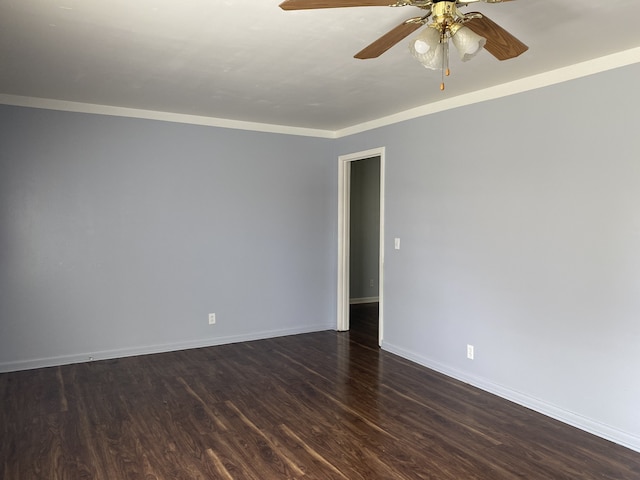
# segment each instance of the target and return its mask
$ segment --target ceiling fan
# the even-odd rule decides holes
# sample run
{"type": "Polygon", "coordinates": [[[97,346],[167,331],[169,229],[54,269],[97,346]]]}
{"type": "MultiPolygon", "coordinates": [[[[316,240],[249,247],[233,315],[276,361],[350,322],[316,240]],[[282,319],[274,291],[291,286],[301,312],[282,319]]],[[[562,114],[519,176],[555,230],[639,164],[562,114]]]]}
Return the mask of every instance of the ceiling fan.
{"type": "MultiPolygon", "coordinates": [[[[499,60],[505,60],[516,57],[529,49],[525,44],[480,12],[461,13],[460,9],[476,2],[493,3],[500,3],[512,0],[399,0],[390,4],[390,0],[284,0],[279,6],[284,10],[294,10],[370,6],[389,6],[393,7],[414,6],[425,10],[425,15],[410,18],[394,28],[353,56],[359,59],[369,59],[378,57],[409,35],[423,26],[428,25],[409,45],[410,53],[426,68],[441,69],[443,77],[449,75],[448,60],[449,53],[448,48],[450,39],[456,48],[462,61],[469,60],[484,47],[490,53],[499,60]]],[[[444,91],[444,80],[440,88],[444,91]]]]}

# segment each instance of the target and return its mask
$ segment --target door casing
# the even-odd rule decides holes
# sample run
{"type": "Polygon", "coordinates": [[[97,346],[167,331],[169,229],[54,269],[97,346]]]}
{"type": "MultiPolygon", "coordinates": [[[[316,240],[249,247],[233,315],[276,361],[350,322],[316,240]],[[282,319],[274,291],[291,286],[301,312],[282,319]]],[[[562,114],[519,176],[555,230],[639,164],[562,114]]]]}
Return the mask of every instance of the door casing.
{"type": "Polygon", "coordinates": [[[350,251],[349,247],[350,241],[350,190],[351,185],[350,178],[351,162],[376,157],[380,157],[380,222],[379,233],[380,237],[379,258],[379,333],[378,344],[382,346],[384,331],[383,305],[384,300],[384,212],[385,198],[384,194],[385,176],[385,146],[368,150],[338,156],[338,254],[337,305],[337,331],[349,331],[349,263],[350,251]]]}

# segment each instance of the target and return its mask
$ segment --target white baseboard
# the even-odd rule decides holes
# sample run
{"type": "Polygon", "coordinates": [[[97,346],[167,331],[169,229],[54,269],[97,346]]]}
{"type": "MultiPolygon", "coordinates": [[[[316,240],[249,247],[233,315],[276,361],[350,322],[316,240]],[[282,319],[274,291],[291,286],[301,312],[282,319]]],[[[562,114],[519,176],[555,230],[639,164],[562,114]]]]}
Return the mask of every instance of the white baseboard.
{"type": "Polygon", "coordinates": [[[195,341],[190,341],[167,344],[140,346],[136,347],[75,354],[51,357],[0,363],[0,373],[4,373],[23,370],[57,366],[94,361],[127,357],[207,347],[286,336],[329,330],[335,330],[335,325],[326,324],[300,328],[282,329],[259,332],[248,334],[204,339],[195,341]]]}
{"type": "Polygon", "coordinates": [[[442,364],[387,342],[383,342],[382,349],[446,375],[523,406],[542,414],[635,451],[640,452],[640,437],[566,410],[539,399],[491,382],[483,378],[475,376],[442,364]]]}
{"type": "Polygon", "coordinates": [[[377,296],[375,297],[369,297],[355,298],[351,298],[349,301],[350,304],[359,304],[372,303],[379,302],[379,297],[377,296]]]}

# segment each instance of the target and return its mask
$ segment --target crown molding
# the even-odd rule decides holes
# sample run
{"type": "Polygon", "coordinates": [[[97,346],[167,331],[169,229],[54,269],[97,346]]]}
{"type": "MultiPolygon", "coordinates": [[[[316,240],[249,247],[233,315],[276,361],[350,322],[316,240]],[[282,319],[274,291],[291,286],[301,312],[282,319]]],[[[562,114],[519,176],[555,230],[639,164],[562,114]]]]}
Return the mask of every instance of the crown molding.
{"type": "Polygon", "coordinates": [[[234,120],[219,118],[131,108],[76,102],[43,98],[0,94],[0,104],[8,105],[70,112],[154,120],[205,126],[281,134],[327,138],[335,138],[335,132],[326,130],[234,120]]]}
{"type": "Polygon", "coordinates": [[[640,47],[631,49],[536,75],[432,103],[335,131],[225,119],[218,118],[129,108],[14,95],[0,94],[0,104],[72,112],[146,119],[261,132],[334,139],[345,137],[370,130],[460,107],[516,94],[572,80],[640,62],[640,47]]]}
{"type": "Polygon", "coordinates": [[[557,84],[640,62],[640,47],[638,47],[617,53],[528,77],[481,90],[435,102],[374,120],[342,129],[335,132],[335,138],[345,137],[377,128],[425,116],[459,107],[508,96],[557,84]]]}

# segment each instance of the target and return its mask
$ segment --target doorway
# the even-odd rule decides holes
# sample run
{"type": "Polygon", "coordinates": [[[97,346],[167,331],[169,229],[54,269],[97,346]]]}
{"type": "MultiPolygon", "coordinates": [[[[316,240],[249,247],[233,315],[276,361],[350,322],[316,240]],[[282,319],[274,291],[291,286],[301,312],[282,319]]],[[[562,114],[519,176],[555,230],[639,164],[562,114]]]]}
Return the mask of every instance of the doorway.
{"type": "MultiPolygon", "coordinates": [[[[378,302],[378,346],[382,345],[384,330],[383,314],[384,292],[384,193],[385,147],[339,156],[338,245],[338,300],[337,331],[347,331],[350,327],[350,311],[352,300],[356,303],[378,302]],[[377,275],[371,274],[371,265],[360,265],[356,262],[352,264],[352,239],[362,238],[363,232],[352,232],[352,214],[362,215],[362,204],[356,206],[357,202],[362,203],[362,199],[352,198],[352,178],[352,168],[357,168],[359,173],[362,163],[356,167],[354,162],[369,161],[370,158],[374,162],[378,170],[376,177],[378,181],[375,189],[379,200],[376,213],[377,232],[368,231],[365,235],[376,235],[377,239],[368,245],[355,245],[358,256],[371,258],[371,244],[375,245],[377,252],[372,253],[377,256],[377,275]],[[351,282],[352,273],[360,277],[356,283],[351,282]],[[359,288],[354,297],[351,288],[359,288]],[[376,290],[377,296],[365,294],[376,290]],[[359,271],[351,272],[354,264],[359,271]]],[[[368,185],[369,192],[365,195],[371,195],[371,185],[368,185]]],[[[371,219],[368,223],[370,229],[371,219]]]]}

